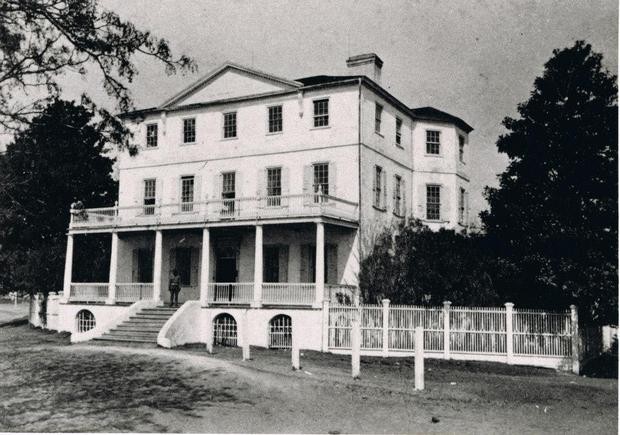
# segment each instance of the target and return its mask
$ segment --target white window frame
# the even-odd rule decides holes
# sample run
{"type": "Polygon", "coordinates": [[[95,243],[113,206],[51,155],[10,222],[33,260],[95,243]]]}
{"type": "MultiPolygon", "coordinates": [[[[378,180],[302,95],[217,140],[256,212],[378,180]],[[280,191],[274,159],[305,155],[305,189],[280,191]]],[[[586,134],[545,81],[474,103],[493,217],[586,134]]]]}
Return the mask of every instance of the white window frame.
{"type": "Polygon", "coordinates": [[[193,212],[194,210],[196,179],[195,175],[182,175],[179,180],[180,184],[180,197],[179,199],[181,212],[193,212]],[[191,201],[184,201],[184,181],[188,181],[190,180],[192,181],[191,186],[192,186],[191,193],[191,201]]]}
{"type": "Polygon", "coordinates": [[[265,172],[266,180],[265,179],[266,184],[267,206],[281,206],[282,186],[282,166],[275,166],[273,167],[268,167],[265,172]],[[277,180],[277,186],[270,186],[270,180],[277,180]],[[270,193],[270,189],[274,189],[276,191],[270,193]],[[269,176],[273,174],[273,178],[269,176]]]}
{"type": "Polygon", "coordinates": [[[281,134],[283,133],[284,119],[283,105],[281,104],[277,104],[273,105],[267,106],[267,134],[270,135],[281,134]],[[279,130],[271,131],[271,120],[270,116],[271,114],[271,110],[276,108],[280,108],[280,128],[279,130]]]}
{"type": "Polygon", "coordinates": [[[441,131],[439,130],[427,129],[425,135],[426,135],[425,142],[425,151],[427,156],[441,156],[441,131]],[[429,133],[437,133],[437,141],[429,141],[429,133]],[[429,147],[437,146],[437,152],[433,152],[429,151],[429,147]]]}
{"type": "Polygon", "coordinates": [[[187,118],[182,118],[182,129],[181,133],[182,137],[182,144],[184,145],[188,145],[195,144],[197,139],[197,126],[196,117],[185,117],[187,118]],[[186,122],[190,121],[193,120],[193,128],[194,140],[192,141],[186,141],[186,122]]]}
{"type": "Polygon", "coordinates": [[[143,215],[154,215],[155,213],[156,202],[157,194],[157,178],[149,178],[143,180],[143,215]],[[152,196],[147,196],[147,192],[148,194],[152,191],[152,196]],[[152,204],[150,203],[147,204],[147,201],[152,201],[152,204]],[[152,190],[150,188],[151,186],[148,185],[152,184],[152,190]]]}
{"type": "Polygon", "coordinates": [[[236,139],[238,136],[238,128],[237,115],[237,111],[230,111],[222,113],[222,139],[226,140],[231,139],[236,139]],[[227,117],[229,117],[232,116],[232,121],[233,121],[232,125],[227,125],[227,117]],[[234,135],[228,136],[227,137],[228,131],[227,129],[234,129],[234,135]]]}
{"type": "MultiPolygon", "coordinates": [[[[322,202],[328,200],[322,196],[317,195],[322,195],[329,196],[330,192],[329,190],[330,178],[329,162],[317,162],[312,164],[312,190],[314,194],[314,202],[317,203],[322,202]],[[317,184],[317,167],[323,167],[326,169],[323,171],[326,175],[326,181],[317,184]]],[[[318,175],[321,175],[320,171],[318,175]]]]}
{"type": "Polygon", "coordinates": [[[330,99],[327,97],[319,97],[321,98],[316,98],[312,100],[312,110],[313,114],[312,119],[312,128],[315,129],[327,128],[330,127],[330,109],[329,111],[330,99]],[[316,108],[315,104],[319,102],[323,102],[324,100],[326,103],[326,113],[318,114],[316,112],[316,108]],[[321,118],[326,117],[326,124],[317,126],[317,119],[321,118]]]}
{"type": "Polygon", "coordinates": [[[383,105],[377,102],[375,102],[375,133],[382,135],[381,132],[381,128],[384,109],[383,105]]]}
{"type": "Polygon", "coordinates": [[[465,147],[466,143],[465,136],[460,134],[458,135],[459,147],[459,161],[464,164],[465,162],[465,147]]]}
{"type": "Polygon", "coordinates": [[[401,217],[404,216],[403,203],[403,194],[404,196],[403,187],[403,178],[398,174],[394,174],[394,208],[393,213],[397,216],[401,217]]]}
{"type": "Polygon", "coordinates": [[[385,194],[383,188],[384,182],[385,172],[384,168],[378,165],[374,165],[373,178],[373,206],[380,210],[385,210],[384,198],[385,194]]]}
{"type": "Polygon", "coordinates": [[[403,119],[397,116],[395,118],[395,143],[397,147],[402,148],[403,148],[402,141],[402,131],[403,119]]]}
{"type": "Polygon", "coordinates": [[[463,224],[463,226],[466,222],[466,190],[460,186],[459,191],[459,224],[463,224]]]}
{"type": "Polygon", "coordinates": [[[426,184],[426,205],[425,216],[426,220],[431,221],[441,221],[441,194],[442,186],[438,184],[426,184]],[[437,194],[438,202],[429,202],[429,188],[437,188],[437,194]],[[429,217],[430,213],[429,213],[431,205],[437,208],[436,212],[438,217],[429,217]]]}
{"type": "Polygon", "coordinates": [[[159,144],[158,139],[158,123],[149,123],[147,124],[146,125],[146,148],[148,149],[152,149],[157,148],[159,144]],[[149,135],[149,130],[150,128],[154,128],[155,132],[154,137],[153,135],[149,135]],[[150,145],[149,143],[149,139],[151,139],[154,138],[154,145],[150,145]]]}

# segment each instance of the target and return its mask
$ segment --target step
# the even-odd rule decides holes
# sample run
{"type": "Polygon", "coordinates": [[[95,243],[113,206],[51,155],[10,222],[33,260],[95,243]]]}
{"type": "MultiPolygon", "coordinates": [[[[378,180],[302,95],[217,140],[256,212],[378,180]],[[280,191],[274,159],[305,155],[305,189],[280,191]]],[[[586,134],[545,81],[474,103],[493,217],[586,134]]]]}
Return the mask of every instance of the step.
{"type": "Polygon", "coordinates": [[[140,332],[158,332],[162,329],[156,325],[150,326],[144,326],[144,324],[126,324],[124,323],[111,330],[135,331],[140,332]]]}
{"type": "Polygon", "coordinates": [[[166,321],[171,317],[167,315],[161,316],[157,315],[143,314],[144,315],[137,314],[139,315],[132,316],[128,319],[130,320],[139,319],[146,319],[153,320],[166,321]]]}
{"type": "Polygon", "coordinates": [[[155,341],[151,339],[136,338],[130,337],[113,337],[105,335],[104,336],[92,339],[94,340],[92,341],[114,342],[134,343],[132,342],[140,343],[147,343],[156,345],[155,341]]]}
{"type": "Polygon", "coordinates": [[[141,339],[148,340],[153,342],[157,341],[158,334],[144,333],[134,333],[124,334],[116,332],[110,332],[101,337],[115,338],[126,339],[141,339]]]}

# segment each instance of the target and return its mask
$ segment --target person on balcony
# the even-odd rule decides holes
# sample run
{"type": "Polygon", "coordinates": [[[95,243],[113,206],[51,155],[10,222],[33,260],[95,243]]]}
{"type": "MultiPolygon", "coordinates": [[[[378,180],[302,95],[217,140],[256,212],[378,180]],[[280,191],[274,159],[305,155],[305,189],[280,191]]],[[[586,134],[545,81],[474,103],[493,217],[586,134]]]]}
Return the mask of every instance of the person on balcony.
{"type": "Polygon", "coordinates": [[[170,297],[170,307],[178,307],[178,296],[181,290],[180,285],[180,276],[178,271],[175,267],[172,272],[172,276],[170,279],[169,287],[170,297]]]}

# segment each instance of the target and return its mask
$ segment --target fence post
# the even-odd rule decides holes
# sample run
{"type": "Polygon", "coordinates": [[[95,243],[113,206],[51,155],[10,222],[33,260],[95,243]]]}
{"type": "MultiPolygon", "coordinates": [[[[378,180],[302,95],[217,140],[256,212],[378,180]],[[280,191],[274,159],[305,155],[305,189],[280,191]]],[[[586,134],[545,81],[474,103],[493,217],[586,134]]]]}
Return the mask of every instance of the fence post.
{"type": "Polygon", "coordinates": [[[383,299],[382,302],[383,307],[382,312],[382,357],[388,357],[389,353],[389,313],[390,299],[383,299]]]}
{"type": "Polygon", "coordinates": [[[300,370],[301,366],[300,365],[300,351],[297,337],[294,331],[293,332],[291,338],[292,339],[291,348],[291,352],[292,366],[293,370],[300,370]]]}
{"type": "Polygon", "coordinates": [[[506,340],[507,364],[513,364],[514,360],[513,355],[513,310],[514,304],[509,302],[505,303],[506,311],[506,340]]]}
{"type": "Polygon", "coordinates": [[[414,390],[424,390],[424,328],[418,325],[415,329],[415,342],[414,377],[414,390]]]}
{"type": "Polygon", "coordinates": [[[242,339],[243,337],[242,350],[242,359],[245,361],[251,359],[250,354],[249,325],[248,314],[247,310],[244,317],[243,328],[243,332],[242,339]]]}
{"type": "Polygon", "coordinates": [[[574,305],[570,305],[571,319],[571,343],[572,347],[571,351],[572,363],[572,372],[575,374],[579,374],[580,365],[579,344],[578,314],[577,307],[574,305]]]}
{"type": "Polygon", "coordinates": [[[328,352],[329,346],[329,316],[330,300],[323,300],[322,319],[322,352],[328,352]]]}
{"type": "Polygon", "coordinates": [[[351,335],[351,345],[352,367],[352,376],[354,379],[358,379],[360,375],[360,355],[361,339],[360,318],[361,310],[357,308],[353,313],[351,335]]]}
{"type": "Polygon", "coordinates": [[[444,354],[444,359],[450,359],[450,311],[451,301],[444,301],[443,306],[443,318],[444,322],[443,329],[444,354]]]}
{"type": "Polygon", "coordinates": [[[210,316],[207,310],[206,316],[207,314],[206,341],[206,348],[208,353],[212,354],[213,352],[214,335],[213,324],[213,320],[211,314],[210,316]]]}

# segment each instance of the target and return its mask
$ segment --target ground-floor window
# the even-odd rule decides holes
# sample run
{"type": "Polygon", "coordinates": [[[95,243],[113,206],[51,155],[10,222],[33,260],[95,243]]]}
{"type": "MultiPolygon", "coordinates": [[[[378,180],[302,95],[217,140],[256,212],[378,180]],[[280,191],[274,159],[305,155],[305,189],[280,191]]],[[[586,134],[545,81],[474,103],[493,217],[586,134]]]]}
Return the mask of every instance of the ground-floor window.
{"type": "Polygon", "coordinates": [[[233,316],[226,313],[222,313],[215,317],[213,321],[213,336],[215,345],[232,346],[237,346],[237,324],[233,316]]]}
{"type": "Polygon", "coordinates": [[[76,318],[77,320],[77,332],[85,332],[95,328],[96,324],[95,317],[91,311],[87,310],[80,310],[77,314],[76,318]]]}
{"type": "Polygon", "coordinates": [[[292,321],[290,316],[281,314],[272,318],[269,324],[269,348],[286,349],[292,348],[292,321]]]}

